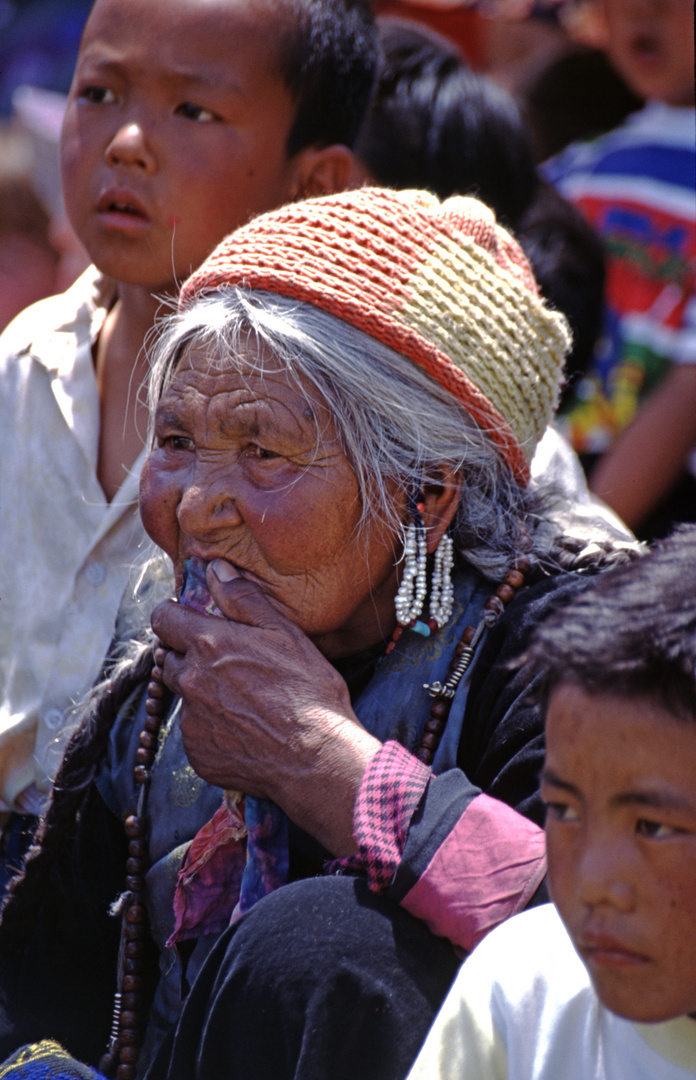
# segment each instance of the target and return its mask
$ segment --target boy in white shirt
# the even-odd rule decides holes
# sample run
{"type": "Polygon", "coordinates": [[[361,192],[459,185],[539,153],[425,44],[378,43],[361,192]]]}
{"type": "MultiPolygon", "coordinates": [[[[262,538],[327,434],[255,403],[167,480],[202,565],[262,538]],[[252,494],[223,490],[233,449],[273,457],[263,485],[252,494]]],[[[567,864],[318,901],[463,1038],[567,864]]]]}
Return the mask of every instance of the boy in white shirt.
{"type": "Polygon", "coordinates": [[[409,1080],[683,1080],[696,1076],[696,603],[696,527],[683,527],[648,556],[609,573],[541,626],[528,653],[545,673],[546,757],[541,789],[547,808],[548,881],[554,904],[529,910],[495,929],[465,962],[410,1073],[409,1080]]]}

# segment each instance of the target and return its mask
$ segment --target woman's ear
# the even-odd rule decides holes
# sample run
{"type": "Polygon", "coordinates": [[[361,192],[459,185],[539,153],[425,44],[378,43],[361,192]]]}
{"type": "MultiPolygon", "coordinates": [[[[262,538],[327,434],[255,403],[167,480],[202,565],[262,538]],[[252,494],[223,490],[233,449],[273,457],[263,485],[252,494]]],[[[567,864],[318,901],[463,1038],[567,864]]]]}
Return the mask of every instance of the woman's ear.
{"type": "Polygon", "coordinates": [[[352,181],[354,165],[354,157],[350,149],[341,144],[333,144],[326,147],[307,147],[296,154],[296,170],[295,185],[292,196],[294,201],[343,191],[355,185],[352,181]]]}
{"type": "Polygon", "coordinates": [[[432,480],[423,488],[423,501],[424,509],[422,517],[425,528],[428,554],[434,552],[454,517],[459,506],[462,489],[462,479],[460,474],[453,471],[448,464],[444,463],[430,469],[432,480]]]}

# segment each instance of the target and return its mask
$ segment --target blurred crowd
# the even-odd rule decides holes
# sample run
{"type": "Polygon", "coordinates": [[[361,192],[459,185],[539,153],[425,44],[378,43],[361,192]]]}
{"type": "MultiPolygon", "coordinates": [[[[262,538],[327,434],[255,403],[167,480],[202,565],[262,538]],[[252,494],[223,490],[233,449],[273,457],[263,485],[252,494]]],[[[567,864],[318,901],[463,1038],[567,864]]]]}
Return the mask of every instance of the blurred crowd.
{"type": "MultiPolygon", "coordinates": [[[[673,521],[696,518],[696,347],[693,306],[695,240],[694,214],[693,9],[688,0],[671,0],[667,5],[615,0],[373,0],[382,23],[385,54],[378,98],[361,142],[362,166],[354,181],[429,188],[441,196],[472,191],[488,202],[522,241],[546,296],[567,314],[576,337],[557,425],[580,458],[591,488],[642,538],[664,536],[673,521]]],[[[90,262],[66,218],[62,200],[57,149],[64,101],[89,1],[1,0],[0,11],[0,329],[31,302],[65,289],[90,262]]]]}

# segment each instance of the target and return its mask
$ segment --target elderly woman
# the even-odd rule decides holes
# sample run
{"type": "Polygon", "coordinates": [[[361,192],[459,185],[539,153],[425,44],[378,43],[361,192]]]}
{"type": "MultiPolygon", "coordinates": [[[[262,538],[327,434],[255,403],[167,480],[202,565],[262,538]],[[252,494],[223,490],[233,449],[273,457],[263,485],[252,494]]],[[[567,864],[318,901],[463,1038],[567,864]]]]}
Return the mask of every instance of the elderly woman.
{"type": "Polygon", "coordinates": [[[456,970],[457,959],[492,926],[533,901],[543,883],[544,860],[537,781],[543,737],[524,673],[506,663],[521,650],[531,623],[587,579],[569,568],[603,561],[602,549],[559,533],[542,493],[529,483],[529,459],[553,411],[568,339],[564,320],[541,303],[524,255],[488,210],[475,200],[367,189],[298,204],[259,218],[225,240],[182,288],[178,312],[163,330],[153,368],[153,446],[142,476],[141,511],[148,533],[173,562],[179,596],[156,607],[151,622],[158,641],[133,651],[108,673],[70,747],[35,849],[10,893],[0,934],[5,1015],[0,1022],[0,1052],[46,1037],[60,1040],[75,1057],[96,1064],[113,1031],[102,1069],[121,1078],[403,1077],[456,970]]]}

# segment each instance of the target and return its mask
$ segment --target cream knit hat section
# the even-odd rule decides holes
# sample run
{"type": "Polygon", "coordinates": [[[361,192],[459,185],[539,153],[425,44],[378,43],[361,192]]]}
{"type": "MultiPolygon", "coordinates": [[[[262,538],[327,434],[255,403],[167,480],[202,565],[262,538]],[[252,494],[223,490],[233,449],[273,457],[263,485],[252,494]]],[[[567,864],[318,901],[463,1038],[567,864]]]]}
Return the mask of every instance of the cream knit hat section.
{"type": "Polygon", "coordinates": [[[203,293],[234,285],[263,290],[308,302],[337,316],[419,364],[463,405],[501,450],[520,484],[529,480],[529,461],[555,409],[570,332],[562,315],[547,308],[540,299],[529,264],[516,241],[497,222],[492,211],[476,199],[455,196],[442,202],[427,192],[366,188],[296,203],[258,217],[228,236],[182,286],[179,304],[182,309],[203,293]]]}

